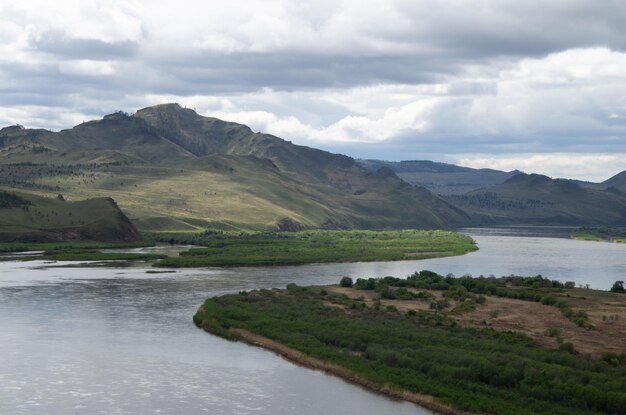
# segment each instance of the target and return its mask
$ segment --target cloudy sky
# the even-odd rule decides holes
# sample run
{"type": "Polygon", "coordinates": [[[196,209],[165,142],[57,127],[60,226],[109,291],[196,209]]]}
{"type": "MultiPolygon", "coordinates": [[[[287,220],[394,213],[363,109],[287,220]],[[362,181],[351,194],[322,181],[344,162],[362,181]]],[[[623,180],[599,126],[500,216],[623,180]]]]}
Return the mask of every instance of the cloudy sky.
{"type": "Polygon", "coordinates": [[[248,124],[255,130],[271,133],[292,141],[358,157],[394,160],[431,159],[471,166],[544,173],[556,177],[603,180],[626,168],[626,3],[620,0],[476,1],[387,0],[383,1],[209,0],[95,0],[23,1],[0,0],[0,125],[20,124],[57,130],[119,110],[131,112],[156,103],[177,102],[206,115],[248,124]]]}

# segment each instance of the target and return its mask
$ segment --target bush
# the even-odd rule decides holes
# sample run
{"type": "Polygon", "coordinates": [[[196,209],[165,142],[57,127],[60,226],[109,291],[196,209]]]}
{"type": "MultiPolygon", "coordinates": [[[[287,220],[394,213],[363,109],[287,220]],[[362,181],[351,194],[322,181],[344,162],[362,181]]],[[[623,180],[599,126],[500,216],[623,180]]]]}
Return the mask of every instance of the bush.
{"type": "Polygon", "coordinates": [[[356,289],[367,290],[373,290],[375,289],[377,284],[377,280],[373,278],[365,279],[358,278],[355,284],[354,285],[356,289]]]}
{"type": "Polygon", "coordinates": [[[624,287],[624,281],[619,280],[614,283],[610,290],[612,292],[620,293],[624,293],[626,291],[624,287]]]}
{"type": "Polygon", "coordinates": [[[341,278],[340,282],[340,286],[343,287],[351,287],[353,286],[353,282],[352,278],[345,276],[341,278]]]}
{"type": "Polygon", "coordinates": [[[569,342],[564,342],[559,346],[559,350],[566,351],[572,354],[575,354],[575,349],[573,344],[569,342]]]}

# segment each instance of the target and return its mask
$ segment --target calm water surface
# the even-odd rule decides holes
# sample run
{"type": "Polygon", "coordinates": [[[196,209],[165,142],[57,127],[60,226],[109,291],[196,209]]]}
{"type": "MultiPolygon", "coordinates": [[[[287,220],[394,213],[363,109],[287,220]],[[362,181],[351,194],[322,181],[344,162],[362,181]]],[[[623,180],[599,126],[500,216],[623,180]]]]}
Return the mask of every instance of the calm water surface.
{"type": "Polygon", "coordinates": [[[416,261],[340,264],[318,264],[290,267],[180,270],[162,274],[145,273],[151,268],[138,265],[103,268],[75,268],[68,263],[22,262],[0,262],[0,414],[96,413],[111,414],[139,413],[282,414],[422,414],[428,412],[412,404],[389,400],[321,373],[297,367],[268,352],[238,343],[227,342],[196,329],[190,318],[205,297],[255,288],[283,287],[292,281],[302,285],[335,283],[344,275],[359,277],[394,275],[404,276],[417,270],[429,269],[442,273],[483,275],[537,274],[606,289],[616,280],[626,277],[626,245],[586,242],[537,236],[535,232],[523,232],[523,238],[500,230],[470,230],[481,248],[478,252],[458,257],[416,261]]]}

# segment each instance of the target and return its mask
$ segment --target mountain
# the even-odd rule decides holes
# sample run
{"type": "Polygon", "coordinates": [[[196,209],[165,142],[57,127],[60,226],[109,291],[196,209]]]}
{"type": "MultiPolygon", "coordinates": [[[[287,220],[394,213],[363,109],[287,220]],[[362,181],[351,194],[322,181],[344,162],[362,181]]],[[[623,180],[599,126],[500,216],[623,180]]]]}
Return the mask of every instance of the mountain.
{"type": "Polygon", "coordinates": [[[561,179],[552,179],[546,176],[535,174],[518,174],[499,185],[486,189],[476,190],[463,195],[450,195],[449,200],[461,208],[480,216],[484,224],[516,224],[555,225],[622,225],[626,223],[626,194],[615,189],[601,190],[585,188],[569,180],[561,179]]]}
{"type": "Polygon", "coordinates": [[[125,242],[141,240],[141,235],[111,198],[103,198],[72,202],[65,201],[62,196],[55,198],[47,198],[21,192],[0,191],[0,242],[45,242],[75,240],[102,241],[111,242],[125,242]]]}
{"type": "Polygon", "coordinates": [[[21,189],[34,194],[51,195],[62,193],[73,199],[112,197],[141,230],[178,231],[203,229],[207,227],[269,229],[273,228],[296,229],[305,227],[320,228],[440,228],[466,224],[472,220],[466,213],[425,189],[404,182],[388,169],[366,170],[349,157],[293,144],[275,136],[253,132],[248,126],[199,115],[176,104],[165,104],[142,109],[131,115],[119,112],[58,132],[35,130],[14,126],[0,130],[0,187],[21,189]]]}
{"type": "Polygon", "coordinates": [[[491,187],[502,183],[520,172],[516,170],[509,172],[490,169],[476,169],[449,164],[424,160],[415,160],[395,162],[376,160],[358,160],[358,163],[370,171],[374,171],[384,166],[393,170],[400,178],[409,183],[424,187],[437,194],[446,195],[463,194],[478,189],[491,187]]]}

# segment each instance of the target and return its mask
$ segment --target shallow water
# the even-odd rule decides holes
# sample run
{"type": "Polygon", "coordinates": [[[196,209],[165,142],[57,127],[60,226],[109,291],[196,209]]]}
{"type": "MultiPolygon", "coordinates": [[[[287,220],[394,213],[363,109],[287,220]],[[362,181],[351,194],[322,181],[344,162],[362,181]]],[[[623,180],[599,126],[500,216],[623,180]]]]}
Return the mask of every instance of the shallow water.
{"type": "Polygon", "coordinates": [[[538,274],[565,281],[570,280],[604,290],[626,275],[626,245],[577,241],[556,238],[511,236],[501,231],[470,230],[482,249],[464,256],[417,261],[303,265],[286,267],[217,269],[189,269],[160,274],[145,273],[151,268],[136,264],[131,267],[86,268],[72,267],[69,263],[29,262],[0,262],[0,414],[98,413],[115,414],[131,413],[292,414],[419,414],[428,412],[412,404],[390,400],[322,373],[297,367],[266,351],[239,343],[231,343],[207,334],[194,326],[190,318],[206,297],[256,288],[283,287],[291,281],[302,285],[335,283],[344,275],[358,277],[405,276],[422,268],[444,273],[483,275],[538,274]]]}

